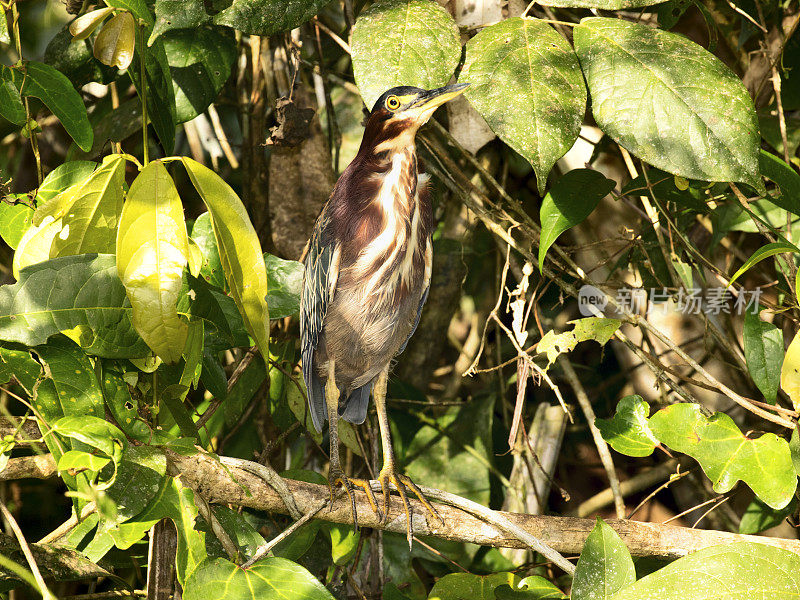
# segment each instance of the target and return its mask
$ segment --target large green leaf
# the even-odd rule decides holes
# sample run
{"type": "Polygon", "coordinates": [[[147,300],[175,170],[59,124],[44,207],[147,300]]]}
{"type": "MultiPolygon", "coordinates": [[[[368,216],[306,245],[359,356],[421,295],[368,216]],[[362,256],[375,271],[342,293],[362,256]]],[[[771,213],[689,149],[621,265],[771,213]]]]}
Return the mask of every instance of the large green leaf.
{"type": "Polygon", "coordinates": [[[543,200],[540,210],[541,234],[539,248],[539,268],[542,269],[547,251],[561,233],[585,220],[600,202],[615,186],[615,181],[607,178],[597,171],[590,169],[575,169],[563,175],[550,190],[543,200]]]}
{"type": "Polygon", "coordinates": [[[178,316],[177,303],[184,269],[188,263],[189,249],[182,205],[176,187],[161,161],[153,161],[144,168],[132,184],[120,218],[117,240],[117,269],[133,308],[132,322],[149,347],[165,362],[172,363],[180,359],[188,332],[187,324],[178,316]]]}
{"type": "Polygon", "coordinates": [[[646,576],[613,596],[613,600],[750,600],[757,598],[784,599],[796,598],[800,589],[800,555],[780,548],[749,542],[738,542],[700,550],[646,576]]]}
{"type": "Polygon", "coordinates": [[[759,498],[772,508],[781,509],[789,503],[797,486],[797,478],[793,467],[788,443],[771,432],[754,439],[743,435],[732,419],[724,413],[717,413],[710,417],[703,416],[699,405],[688,403],[678,403],[662,409],[650,418],[649,423],[653,434],[663,443],[673,449],[691,456],[696,459],[712,482],[714,490],[718,493],[729,492],[739,480],[744,481],[756,494],[759,498]]]}
{"type": "Polygon", "coordinates": [[[88,151],[92,145],[93,134],[82,99],[67,77],[51,66],[33,61],[27,61],[21,68],[0,66],[0,80],[11,80],[23,96],[32,96],[40,99],[60,121],[69,135],[73,138],[79,147],[88,151]]]}
{"type": "Polygon", "coordinates": [[[0,339],[32,346],[44,344],[49,337],[61,331],[72,330],[80,333],[83,350],[89,354],[105,357],[141,357],[147,354],[147,347],[131,325],[129,318],[131,310],[125,296],[125,291],[116,273],[115,257],[111,255],[81,255],[56,258],[21,270],[18,284],[0,286],[0,339]]]}
{"type": "Polygon", "coordinates": [[[777,393],[784,356],[783,332],[776,325],[762,321],[756,312],[747,311],[744,318],[743,336],[744,350],[747,366],[753,380],[767,401],[774,404],[777,399],[777,393]]]}
{"type": "Polygon", "coordinates": [[[266,301],[267,291],[267,274],[257,234],[240,199],[225,181],[210,169],[185,156],[182,160],[192,182],[211,213],[213,226],[221,261],[231,294],[240,310],[248,330],[255,340],[263,356],[268,356],[269,328],[269,313],[266,301]]]}
{"type": "Polygon", "coordinates": [[[661,169],[690,179],[743,182],[763,190],[759,174],[758,160],[759,136],[757,118],[752,101],[741,81],[715,56],[683,36],[623,20],[595,17],[584,19],[574,31],[574,43],[591,94],[593,115],[601,129],[630,152],[661,169]]]}
{"type": "Polygon", "coordinates": [[[49,201],[72,186],[81,183],[87,179],[97,167],[97,163],[89,161],[70,161],[62,163],[58,166],[45,177],[41,185],[38,189],[35,199],[38,207],[49,201]]]}
{"type": "Polygon", "coordinates": [[[453,74],[461,55],[461,46],[458,28],[448,13],[435,3],[427,0],[378,0],[360,14],[353,29],[351,44],[354,76],[365,104],[370,110],[380,95],[392,87],[405,85],[429,89],[445,85],[453,74]]]}
{"type": "Polygon", "coordinates": [[[595,423],[604,438],[616,451],[629,456],[643,457],[652,454],[658,441],[651,432],[648,421],[649,405],[639,395],[631,395],[623,398],[617,405],[614,417],[610,419],[596,419],[595,423]]]}
{"type": "Polygon", "coordinates": [[[200,27],[191,30],[187,29],[171,31],[162,37],[172,77],[175,99],[177,123],[189,121],[205,111],[216,98],[223,85],[230,75],[231,67],[236,56],[236,44],[232,31],[220,28],[200,27]]]}
{"type": "MultiPolygon", "coordinates": [[[[28,228],[19,240],[12,261],[12,273],[19,281],[21,277],[21,271],[27,267],[46,261],[50,258],[50,251],[55,237],[62,231],[61,219],[48,218],[39,226],[34,225],[28,228]]],[[[33,218],[34,223],[37,217],[35,212],[33,218]]]]}
{"type": "MultiPolygon", "coordinates": [[[[21,99],[20,92],[11,80],[6,80],[0,79],[0,117],[4,118],[15,125],[21,125],[25,123],[26,117],[25,108],[21,99]]],[[[0,19],[5,18],[0,15],[0,19]]]]}
{"type": "Polygon", "coordinates": [[[76,344],[59,335],[44,345],[36,347],[34,351],[47,367],[47,373],[54,382],[63,414],[67,416],[73,415],[77,416],[92,415],[99,418],[104,418],[104,405],[103,396],[90,359],[76,344]]]}
{"type": "Polygon", "coordinates": [[[157,37],[172,29],[193,29],[210,21],[211,17],[206,13],[204,4],[195,0],[155,0],[155,24],[147,44],[152,45],[157,37]]]}
{"type": "Polygon", "coordinates": [[[586,106],[587,95],[577,58],[568,42],[543,21],[530,18],[512,18],[483,29],[467,43],[466,63],[459,79],[472,85],[464,93],[499,137],[531,163],[536,175],[539,192],[543,194],[548,174],[556,161],[568,151],[578,137],[586,106]]]}
{"type": "Polygon", "coordinates": [[[247,34],[263,36],[269,36],[296,28],[316,14],[321,8],[330,2],[330,0],[233,0],[231,5],[213,17],[216,24],[229,26],[247,34]]]}
{"type": "Polygon", "coordinates": [[[598,518],[596,525],[588,537],[581,552],[576,568],[573,581],[571,595],[572,600],[610,600],[615,593],[636,581],[636,572],[630,553],[620,538],[612,528],[598,518]]]}
{"type": "Polygon", "coordinates": [[[122,209],[124,176],[126,160],[118,155],[110,155],[103,162],[101,167],[94,171],[74,195],[74,199],[62,218],[62,233],[54,238],[50,251],[50,257],[90,253],[114,253],[118,219],[122,209]]]}
{"type": "Polygon", "coordinates": [[[790,344],[786,351],[781,368],[780,381],[780,386],[790,398],[795,409],[800,408],[800,333],[796,333],[790,344]]]}
{"type": "Polygon", "coordinates": [[[198,565],[186,582],[184,596],[185,600],[207,600],[212,598],[216,600],[282,600],[289,598],[296,600],[330,600],[334,598],[326,588],[303,567],[286,559],[270,557],[260,560],[248,569],[244,569],[224,559],[209,559],[198,565]]]}
{"type": "Polygon", "coordinates": [[[540,576],[533,575],[525,578],[518,582],[515,588],[505,584],[495,588],[495,596],[496,600],[568,600],[568,597],[556,586],[545,578],[540,576]]]}
{"type": "Polygon", "coordinates": [[[482,576],[469,573],[453,573],[446,575],[438,580],[431,590],[427,600],[459,600],[463,599],[476,600],[495,600],[495,589],[503,584],[515,587],[519,580],[518,576],[513,573],[506,572],[482,576]]]}
{"type": "Polygon", "coordinates": [[[284,259],[265,253],[264,256],[267,272],[268,286],[267,303],[269,307],[271,319],[277,319],[296,314],[300,307],[300,296],[302,291],[303,273],[303,265],[297,261],[284,259]]]}
{"type": "Polygon", "coordinates": [[[33,208],[22,202],[13,203],[11,198],[6,198],[6,201],[0,202],[0,237],[13,249],[17,248],[25,231],[30,227],[33,217],[33,208]]]}

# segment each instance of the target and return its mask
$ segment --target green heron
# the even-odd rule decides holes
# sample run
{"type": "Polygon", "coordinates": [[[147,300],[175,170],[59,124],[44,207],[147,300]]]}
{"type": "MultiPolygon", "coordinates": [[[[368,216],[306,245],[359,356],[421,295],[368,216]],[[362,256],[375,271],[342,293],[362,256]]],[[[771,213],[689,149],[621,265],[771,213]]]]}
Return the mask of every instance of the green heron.
{"type": "Polygon", "coordinates": [[[395,486],[403,502],[410,536],[411,516],[405,488],[410,488],[434,517],[440,517],[408,476],[397,473],[386,409],[387,379],[392,360],[402,352],[417,326],[428,293],[432,267],[432,211],[426,187],[427,176],[419,172],[414,138],[420,126],[427,122],[437,107],[462,93],[468,84],[456,84],[431,90],[405,86],[390,89],[379,98],[368,117],[360,149],[339,180],[315,224],[306,258],[300,316],[303,371],[313,425],[320,432],[326,418],[329,422],[330,454],[329,483],[330,491],[342,484],[351,503],[354,525],[358,527],[353,486],[364,488],[373,510],[384,523],[388,518],[390,483],[395,486]],[[364,422],[371,392],[375,400],[382,441],[384,463],[378,477],[383,495],[383,512],[379,508],[368,481],[347,478],[340,465],[337,422],[340,417],[356,425],[364,422]]]}

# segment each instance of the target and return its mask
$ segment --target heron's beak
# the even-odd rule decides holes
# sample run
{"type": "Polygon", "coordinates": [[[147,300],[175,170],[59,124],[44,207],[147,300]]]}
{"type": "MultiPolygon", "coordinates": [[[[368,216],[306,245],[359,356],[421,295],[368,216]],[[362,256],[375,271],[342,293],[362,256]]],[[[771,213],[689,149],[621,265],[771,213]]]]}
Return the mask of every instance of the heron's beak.
{"type": "Polygon", "coordinates": [[[458,83],[430,90],[422,94],[411,107],[419,115],[418,119],[425,123],[437,108],[443,104],[462,94],[470,84],[468,83],[458,83]]]}

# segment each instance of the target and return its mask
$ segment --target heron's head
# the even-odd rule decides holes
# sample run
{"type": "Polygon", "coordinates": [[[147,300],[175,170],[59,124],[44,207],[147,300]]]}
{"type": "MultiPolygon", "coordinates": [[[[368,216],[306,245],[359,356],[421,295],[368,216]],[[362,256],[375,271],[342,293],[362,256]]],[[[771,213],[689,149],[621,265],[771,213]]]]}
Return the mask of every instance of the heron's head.
{"type": "Polygon", "coordinates": [[[429,90],[407,86],[395,87],[385,92],[376,102],[368,118],[363,143],[371,145],[388,143],[394,145],[413,143],[413,139],[419,127],[427,122],[438,107],[461,94],[467,87],[469,83],[459,83],[429,90]]]}

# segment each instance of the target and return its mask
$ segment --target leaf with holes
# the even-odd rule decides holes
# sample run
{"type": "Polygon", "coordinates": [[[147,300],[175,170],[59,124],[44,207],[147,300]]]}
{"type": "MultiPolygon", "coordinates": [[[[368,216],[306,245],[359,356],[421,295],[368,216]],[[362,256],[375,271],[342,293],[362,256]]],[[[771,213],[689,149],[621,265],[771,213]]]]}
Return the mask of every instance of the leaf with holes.
{"type": "Polygon", "coordinates": [[[729,68],[711,53],[683,36],[619,19],[593,17],[584,19],[574,30],[574,44],[592,97],[592,111],[599,128],[631,153],[660,169],[691,179],[743,182],[763,191],[759,175],[758,154],[760,140],[757,118],[752,101],[743,84],[729,68]]]}
{"type": "Polygon", "coordinates": [[[461,45],[457,26],[445,9],[427,0],[378,0],[360,14],[353,29],[351,48],[355,80],[365,104],[370,110],[383,92],[395,86],[412,86],[429,89],[445,85],[451,77],[461,57],[461,45]]]}
{"type": "Polygon", "coordinates": [[[620,320],[614,319],[590,317],[568,322],[574,325],[573,331],[568,331],[558,334],[551,330],[539,341],[536,348],[537,353],[547,353],[548,363],[552,364],[560,354],[572,351],[579,342],[594,340],[603,345],[609,341],[621,324],[620,320]]]}
{"type": "Polygon", "coordinates": [[[164,362],[172,363],[180,359],[188,333],[187,324],[178,316],[177,305],[184,269],[188,263],[188,241],[181,202],[176,187],[161,161],[153,161],[142,170],[131,186],[121,215],[117,238],[117,269],[131,304],[133,324],[146,343],[164,362]]]}
{"type": "Polygon", "coordinates": [[[499,137],[531,163],[536,175],[539,193],[543,194],[548,174],[557,160],[567,152],[577,139],[586,106],[587,95],[577,58],[566,40],[542,20],[527,18],[513,18],[485,28],[467,43],[466,62],[458,79],[471,84],[465,95],[499,137]]]}

